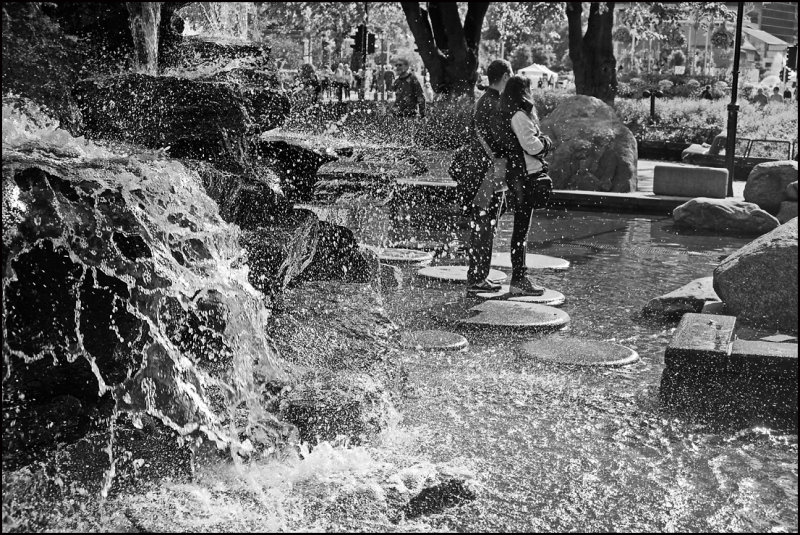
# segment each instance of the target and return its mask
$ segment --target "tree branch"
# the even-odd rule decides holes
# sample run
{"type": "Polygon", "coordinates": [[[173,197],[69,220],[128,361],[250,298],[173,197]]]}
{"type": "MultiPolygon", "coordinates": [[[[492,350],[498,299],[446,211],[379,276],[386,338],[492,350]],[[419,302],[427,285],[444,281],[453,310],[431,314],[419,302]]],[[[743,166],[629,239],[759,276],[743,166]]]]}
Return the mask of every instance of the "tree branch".
{"type": "Polygon", "coordinates": [[[435,77],[442,78],[443,72],[441,62],[442,54],[435,45],[433,34],[427,12],[420,8],[419,2],[401,2],[401,6],[403,10],[421,57],[426,68],[430,72],[432,85],[435,77]]]}
{"type": "Polygon", "coordinates": [[[464,33],[467,47],[477,51],[480,42],[481,32],[485,16],[491,2],[469,2],[467,12],[464,23],[464,33]]]}

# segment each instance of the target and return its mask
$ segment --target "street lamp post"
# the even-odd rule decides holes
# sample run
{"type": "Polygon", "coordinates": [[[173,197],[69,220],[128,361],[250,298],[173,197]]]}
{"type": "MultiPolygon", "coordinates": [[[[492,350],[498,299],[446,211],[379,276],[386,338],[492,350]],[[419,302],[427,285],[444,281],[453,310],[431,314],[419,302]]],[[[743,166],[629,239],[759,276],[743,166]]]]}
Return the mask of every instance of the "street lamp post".
{"type": "Polygon", "coordinates": [[[739,65],[741,46],[741,40],[744,2],[738,2],[737,11],[737,17],[735,38],[734,61],[733,66],[731,100],[728,106],[728,119],[726,151],[726,167],[729,171],[727,192],[727,196],[733,197],[733,185],[735,165],[735,154],[738,109],[737,100],[738,90],[739,65]]]}

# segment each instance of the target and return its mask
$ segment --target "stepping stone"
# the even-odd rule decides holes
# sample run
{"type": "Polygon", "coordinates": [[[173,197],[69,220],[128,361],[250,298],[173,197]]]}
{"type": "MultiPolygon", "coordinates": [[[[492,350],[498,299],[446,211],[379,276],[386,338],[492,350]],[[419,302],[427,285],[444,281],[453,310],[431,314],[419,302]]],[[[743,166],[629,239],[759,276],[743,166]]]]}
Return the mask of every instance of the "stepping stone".
{"type": "Polygon", "coordinates": [[[468,310],[480,312],[475,316],[458,322],[462,324],[478,326],[495,327],[533,328],[546,329],[556,329],[565,326],[570,320],[569,315],[563,311],[549,306],[531,303],[488,300],[468,310]]]}
{"type": "Polygon", "coordinates": [[[423,264],[431,262],[434,257],[434,253],[430,251],[400,248],[385,248],[376,250],[380,262],[393,263],[406,263],[423,264]]]}
{"type": "MultiPolygon", "coordinates": [[[[564,270],[569,268],[570,262],[564,259],[545,255],[533,254],[526,254],[526,267],[529,269],[541,269],[564,270]]],[[[512,266],[510,252],[492,253],[491,266],[510,269],[512,266]]]]}
{"type": "MultiPolygon", "coordinates": [[[[468,266],[454,266],[432,266],[421,269],[416,273],[420,276],[440,280],[455,282],[466,282],[468,266]]],[[[500,283],[506,280],[506,274],[498,270],[490,270],[489,274],[487,278],[491,281],[496,283],[500,283]]]]}
{"type": "Polygon", "coordinates": [[[505,300],[515,302],[533,303],[551,306],[559,306],[565,302],[565,296],[561,293],[557,291],[546,288],[542,296],[509,296],[509,285],[503,285],[499,291],[495,292],[486,292],[474,294],[478,297],[486,299],[501,300],[505,300]]]}
{"type": "Polygon", "coordinates": [[[405,348],[428,350],[459,350],[468,346],[468,340],[463,336],[458,334],[445,331],[435,330],[422,330],[424,331],[402,332],[400,339],[401,346],[405,348]]]}
{"type": "Polygon", "coordinates": [[[528,355],[538,360],[561,364],[584,366],[620,366],[630,364],[640,359],[638,353],[632,349],[615,343],[577,338],[571,338],[551,337],[551,338],[533,341],[523,344],[522,349],[528,355]]]}

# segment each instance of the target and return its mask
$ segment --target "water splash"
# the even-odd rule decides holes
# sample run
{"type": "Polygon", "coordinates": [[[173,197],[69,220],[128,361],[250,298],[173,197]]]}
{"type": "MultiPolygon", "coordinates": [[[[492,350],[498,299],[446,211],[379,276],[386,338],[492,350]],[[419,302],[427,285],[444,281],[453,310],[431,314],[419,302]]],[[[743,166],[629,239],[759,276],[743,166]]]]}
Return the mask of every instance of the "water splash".
{"type": "MultiPolygon", "coordinates": [[[[76,337],[71,359],[85,358],[97,380],[99,397],[110,391],[116,402],[117,410],[154,416],[182,435],[199,431],[219,445],[247,454],[261,439],[267,443],[278,441],[282,426],[266,408],[272,383],[285,381],[289,375],[264,334],[268,313],[260,293],[248,283],[248,269],[238,242],[239,229],[221,219],[216,205],[206,194],[198,176],[178,162],[159,159],[157,153],[120,154],[65,132],[39,108],[28,101],[8,97],[3,102],[4,213],[9,206],[23,219],[33,210],[32,193],[5,177],[7,170],[41,169],[48,177],[38,187],[48,191],[57,215],[55,235],[22,245],[20,250],[9,250],[9,267],[46,241],[82,274],[81,281],[119,280],[129,298],[114,306],[144,328],[143,344],[130,349],[142,364],[126,378],[104,375],[84,333],[87,323],[81,320],[82,307],[79,296],[72,330],[76,337]],[[196,311],[204,302],[223,312],[218,344],[199,349],[212,363],[200,366],[198,353],[178,345],[173,331],[175,318],[196,311]],[[149,258],[132,260],[111,244],[136,238],[149,253],[149,258]],[[59,183],[65,192],[76,191],[86,199],[73,203],[62,195],[59,183]],[[122,224],[133,235],[117,236],[122,224]],[[112,198],[119,208],[104,209],[112,198]]],[[[3,341],[7,374],[13,358],[30,363],[45,357],[52,348],[44,347],[42,354],[30,354],[3,341]]],[[[19,283],[19,273],[11,273],[4,280],[4,332],[9,327],[5,319],[15,315],[7,290],[19,283]]]]}
{"type": "Polygon", "coordinates": [[[135,72],[153,75],[157,74],[158,64],[158,32],[161,16],[161,2],[128,2],[127,6],[129,13],[129,21],[134,44],[134,68],[135,72]]]}

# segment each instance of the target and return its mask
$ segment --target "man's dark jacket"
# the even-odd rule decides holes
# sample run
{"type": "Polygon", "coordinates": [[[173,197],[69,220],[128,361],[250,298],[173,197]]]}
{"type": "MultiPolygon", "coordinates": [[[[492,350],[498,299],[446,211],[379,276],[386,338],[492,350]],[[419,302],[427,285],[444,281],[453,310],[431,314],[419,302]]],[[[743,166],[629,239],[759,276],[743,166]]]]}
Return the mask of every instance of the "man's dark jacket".
{"type": "Polygon", "coordinates": [[[494,89],[488,87],[476,104],[473,118],[471,139],[467,144],[456,151],[449,172],[457,184],[457,190],[462,210],[468,210],[475,195],[483,180],[485,174],[492,162],[478,140],[477,133],[482,136],[496,157],[500,157],[501,148],[492,134],[492,124],[496,115],[501,93],[494,89]]]}

